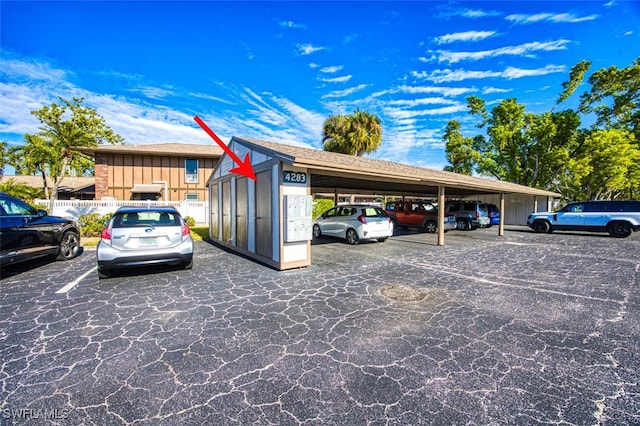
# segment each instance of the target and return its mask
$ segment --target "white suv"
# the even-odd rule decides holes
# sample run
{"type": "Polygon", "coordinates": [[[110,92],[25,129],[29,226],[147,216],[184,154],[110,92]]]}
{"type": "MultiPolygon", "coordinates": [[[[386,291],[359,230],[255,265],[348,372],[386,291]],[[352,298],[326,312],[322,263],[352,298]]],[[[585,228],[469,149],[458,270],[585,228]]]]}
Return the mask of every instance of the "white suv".
{"type": "Polygon", "coordinates": [[[313,235],[316,239],[322,236],[329,236],[342,238],[346,239],[349,244],[356,244],[361,240],[376,240],[383,242],[393,235],[393,224],[386,212],[380,207],[368,205],[345,205],[331,208],[315,220],[313,227],[313,235]]]}
{"type": "Polygon", "coordinates": [[[612,237],[623,238],[628,237],[634,231],[640,230],[640,201],[588,201],[582,202],[570,203],[558,212],[531,213],[526,224],[536,232],[543,233],[549,233],[555,230],[574,230],[596,232],[608,232],[612,237]]]}

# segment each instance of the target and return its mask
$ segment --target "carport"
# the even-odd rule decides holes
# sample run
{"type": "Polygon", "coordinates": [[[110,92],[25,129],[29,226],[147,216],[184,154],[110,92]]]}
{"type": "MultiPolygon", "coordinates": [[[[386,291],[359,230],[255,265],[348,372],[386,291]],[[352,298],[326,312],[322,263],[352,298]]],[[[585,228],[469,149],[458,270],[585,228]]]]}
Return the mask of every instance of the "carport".
{"type": "MultiPolygon", "coordinates": [[[[240,159],[249,154],[257,177],[256,181],[228,172],[236,166],[228,154],[223,156],[208,181],[210,206],[210,238],[236,251],[280,269],[287,269],[310,265],[311,215],[311,194],[322,192],[335,193],[354,192],[368,194],[419,197],[436,196],[440,206],[444,205],[446,197],[464,198],[484,194],[498,194],[500,211],[505,212],[505,194],[518,194],[532,197],[534,212],[541,199],[548,206],[550,199],[560,194],[516,184],[369,158],[348,155],[246,138],[233,137],[229,146],[240,159]]],[[[444,246],[444,209],[440,208],[437,245],[444,246]]],[[[504,235],[504,213],[498,228],[498,235],[504,235]]]]}

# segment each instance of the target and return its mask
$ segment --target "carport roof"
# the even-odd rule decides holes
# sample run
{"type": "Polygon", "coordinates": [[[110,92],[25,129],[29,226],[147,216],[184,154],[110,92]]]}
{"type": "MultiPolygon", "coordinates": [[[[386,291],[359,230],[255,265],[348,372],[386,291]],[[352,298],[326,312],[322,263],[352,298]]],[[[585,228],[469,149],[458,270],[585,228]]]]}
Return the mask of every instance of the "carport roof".
{"type": "Polygon", "coordinates": [[[508,182],[465,175],[388,161],[324,151],[296,146],[281,144],[248,138],[235,137],[231,140],[278,158],[291,165],[306,168],[310,174],[312,192],[354,191],[353,190],[378,194],[387,194],[428,195],[437,194],[439,185],[445,187],[447,196],[467,196],[477,194],[502,193],[513,193],[537,196],[560,197],[558,193],[508,182]]]}

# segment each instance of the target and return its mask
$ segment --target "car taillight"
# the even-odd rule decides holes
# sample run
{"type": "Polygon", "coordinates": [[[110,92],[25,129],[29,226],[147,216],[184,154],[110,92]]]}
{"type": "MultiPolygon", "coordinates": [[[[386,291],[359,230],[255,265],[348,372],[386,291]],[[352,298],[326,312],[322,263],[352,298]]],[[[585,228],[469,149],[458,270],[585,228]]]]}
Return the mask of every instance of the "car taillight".
{"type": "Polygon", "coordinates": [[[104,240],[110,241],[111,239],[111,231],[110,227],[106,226],[108,227],[104,227],[101,232],[101,238],[104,240]]]}
{"type": "Polygon", "coordinates": [[[358,216],[357,220],[364,224],[368,223],[367,222],[366,217],[363,213],[362,215],[358,216]]]}
{"type": "Polygon", "coordinates": [[[480,214],[477,210],[475,213],[476,218],[479,218],[480,216],[480,214]]]}
{"type": "Polygon", "coordinates": [[[185,237],[189,235],[190,233],[190,229],[186,223],[183,223],[182,226],[182,237],[185,237]]]}

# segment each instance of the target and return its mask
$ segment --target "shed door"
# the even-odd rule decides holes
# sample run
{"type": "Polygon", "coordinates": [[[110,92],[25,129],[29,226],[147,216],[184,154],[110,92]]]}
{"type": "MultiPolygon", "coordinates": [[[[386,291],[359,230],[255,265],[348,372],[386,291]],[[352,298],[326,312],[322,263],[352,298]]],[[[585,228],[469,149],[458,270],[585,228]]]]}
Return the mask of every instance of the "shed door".
{"type": "Polygon", "coordinates": [[[272,197],[272,177],[271,170],[256,173],[256,221],[255,227],[256,231],[256,253],[271,259],[273,258],[272,237],[272,207],[271,203],[272,197]]]}
{"type": "Polygon", "coordinates": [[[227,242],[231,242],[231,204],[230,197],[231,193],[230,188],[230,181],[224,181],[222,185],[222,241],[227,242]]]}
{"type": "Polygon", "coordinates": [[[218,186],[216,182],[211,186],[210,215],[210,231],[212,239],[219,239],[219,225],[218,202],[218,186]]]}
{"type": "Polygon", "coordinates": [[[236,243],[238,247],[246,250],[248,247],[247,219],[248,215],[247,192],[247,178],[238,178],[236,181],[236,243]]]}

